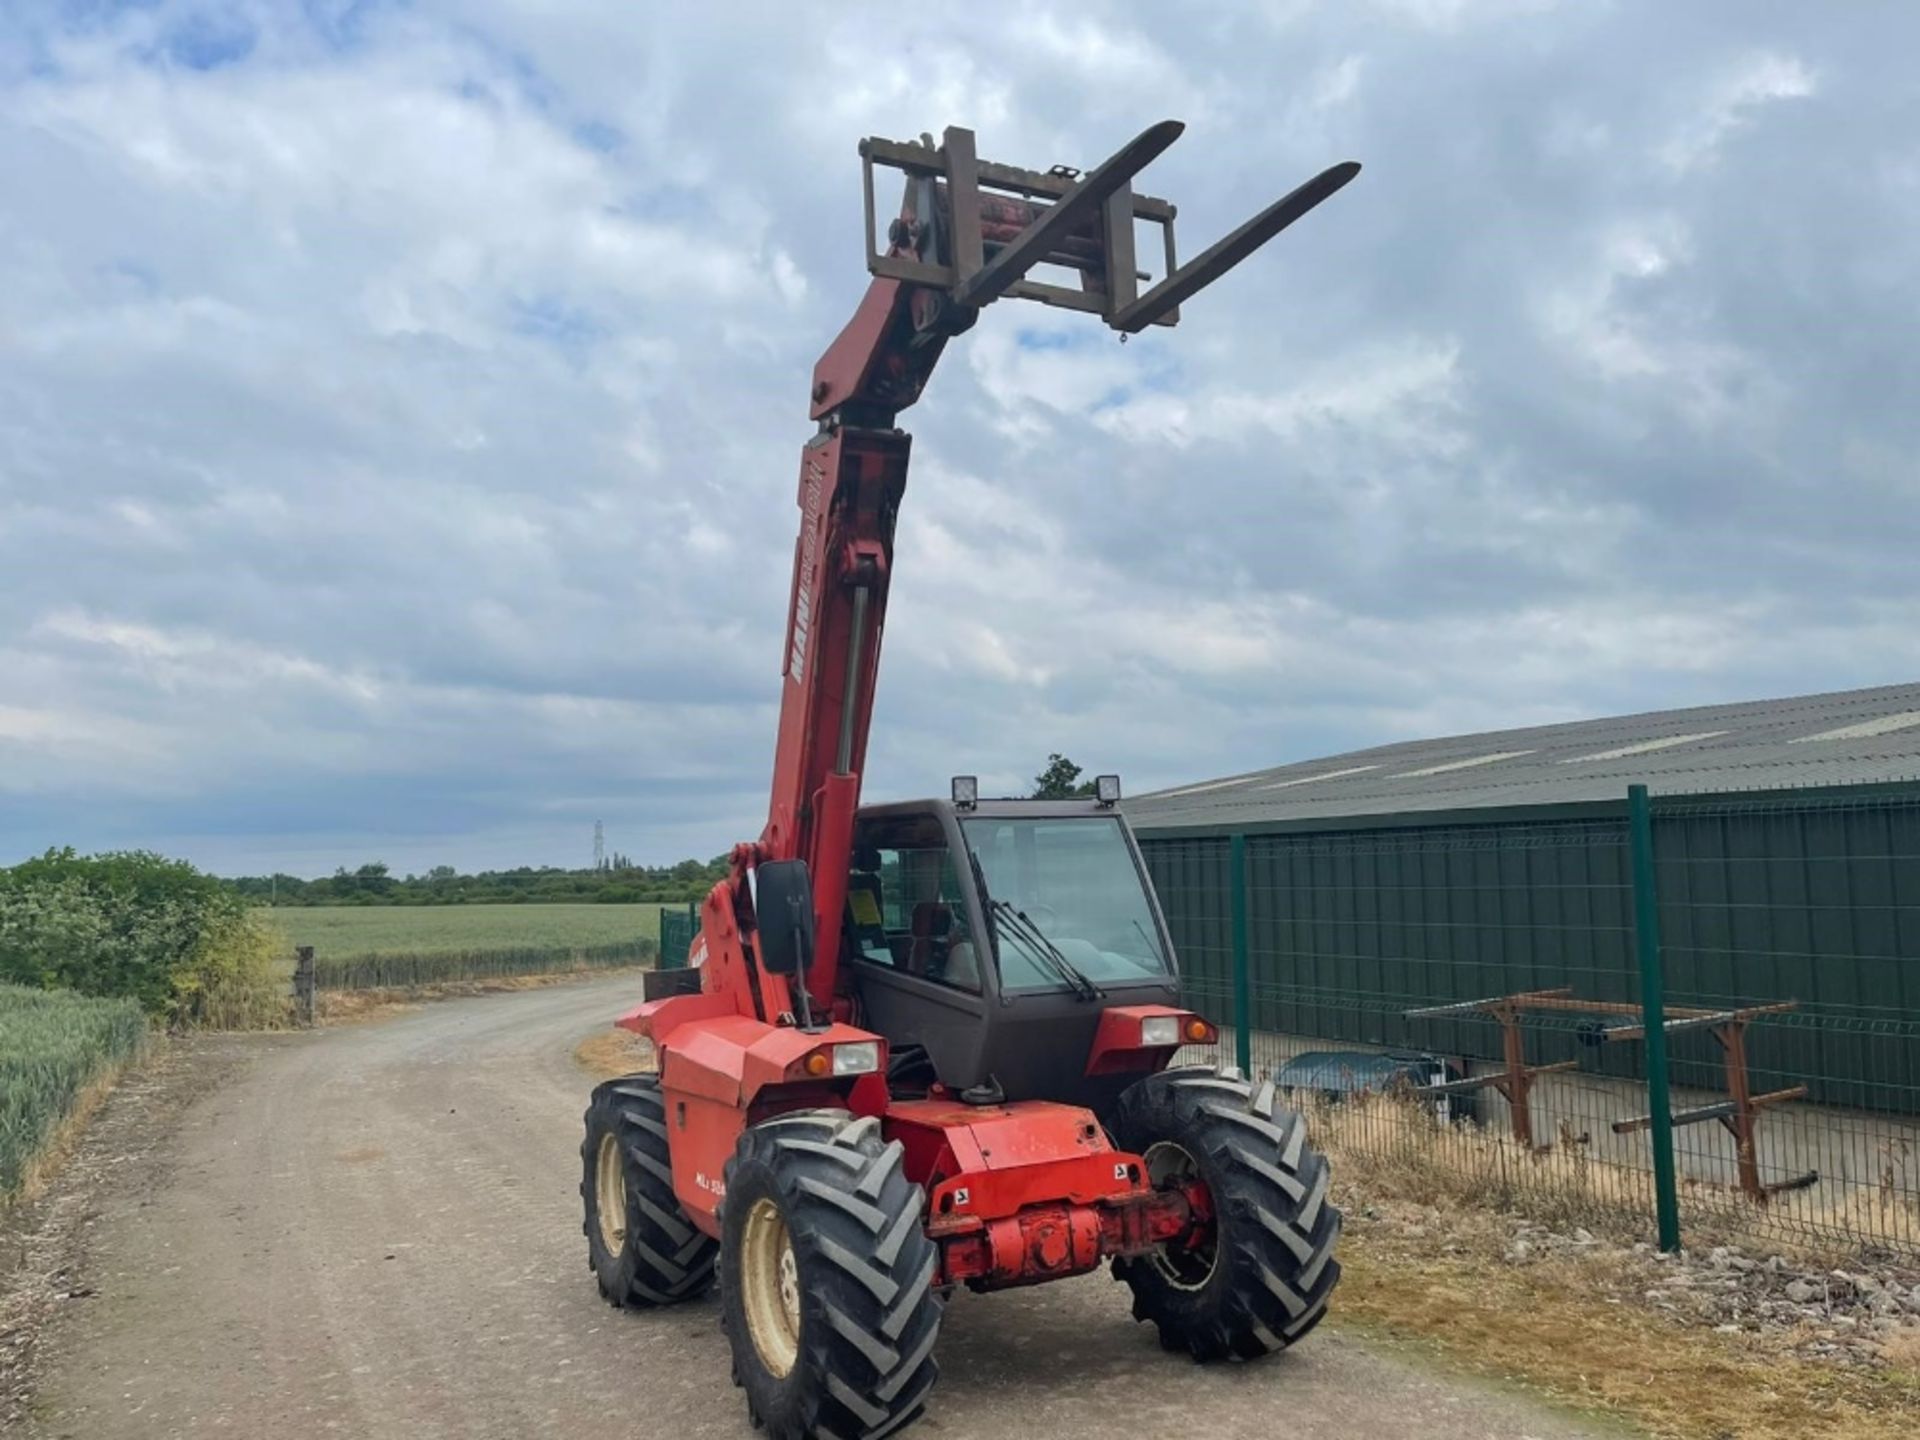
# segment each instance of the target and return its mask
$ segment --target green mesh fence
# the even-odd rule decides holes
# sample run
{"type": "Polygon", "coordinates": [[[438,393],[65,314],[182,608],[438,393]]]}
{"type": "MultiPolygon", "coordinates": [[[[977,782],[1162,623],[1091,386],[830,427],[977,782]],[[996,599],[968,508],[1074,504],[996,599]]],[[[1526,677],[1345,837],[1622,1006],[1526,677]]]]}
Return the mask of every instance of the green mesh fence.
{"type": "Polygon", "coordinates": [[[683,968],[687,963],[692,943],[699,930],[698,907],[691,903],[684,906],[662,905],[660,912],[660,968],[683,968]]]}
{"type": "MultiPolygon", "coordinates": [[[[1756,1112],[1745,1157],[1729,1122],[1716,1118],[1677,1128],[1674,1143],[1686,1201],[1719,1217],[1748,1220],[1757,1208],[1772,1229],[1907,1251],[1920,1250],[1920,791],[1877,789],[1855,793],[1772,797],[1694,796],[1655,801],[1655,859],[1669,1003],[1715,1009],[1790,999],[1794,1009],[1752,1017],[1741,1037],[1752,1095],[1783,1097],[1756,1112]]],[[[1694,1031],[1673,1037],[1673,1103],[1678,1113],[1711,1108],[1727,1094],[1725,1047],[1712,1033],[1694,1031]]]]}
{"type": "MultiPolygon", "coordinates": [[[[1489,1200],[1652,1236],[1655,1206],[1646,1039],[1634,1033],[1641,997],[1629,831],[1624,802],[1617,818],[1435,825],[1244,836],[1248,1015],[1235,1013],[1232,836],[1140,837],[1179,952],[1190,1003],[1223,1027],[1215,1059],[1232,1065],[1243,1050],[1254,1073],[1291,1087],[1349,1173],[1430,1199],[1489,1200]]],[[[1816,795],[1684,797],[1654,801],[1652,877],[1662,941],[1677,1204],[1690,1238],[1749,1231],[1846,1247],[1920,1251],[1920,788],[1882,788],[1816,795]],[[1791,1010],[1744,1011],[1794,1001],[1791,1010]]]]}

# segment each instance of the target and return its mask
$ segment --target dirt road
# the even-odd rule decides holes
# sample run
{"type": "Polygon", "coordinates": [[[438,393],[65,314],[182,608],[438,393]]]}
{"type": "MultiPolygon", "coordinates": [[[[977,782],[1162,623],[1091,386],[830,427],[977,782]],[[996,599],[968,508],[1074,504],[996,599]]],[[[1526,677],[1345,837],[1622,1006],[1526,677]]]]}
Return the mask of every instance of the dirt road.
{"type": "MultiPolygon", "coordinates": [[[[579,1233],[577,1127],[588,1084],[571,1051],[631,998],[625,978],[433,1005],[383,1022],[258,1041],[240,1073],[192,1107],[162,1147],[168,1179],[156,1190],[107,1187],[89,1245],[91,1300],[70,1306],[42,1348],[47,1366],[29,1435],[89,1440],[209,1435],[436,1440],[440,1437],[747,1437],[711,1299],[670,1313],[617,1314],[597,1298],[579,1233]]],[[[1201,1368],[1161,1352],[1148,1328],[1131,1323],[1123,1288],[1093,1277],[1005,1295],[955,1297],[941,1338],[942,1379],[916,1437],[1199,1435],[1218,1440],[1284,1435],[1557,1440],[1617,1433],[1396,1356],[1326,1326],[1301,1350],[1262,1365],[1201,1368]]]]}

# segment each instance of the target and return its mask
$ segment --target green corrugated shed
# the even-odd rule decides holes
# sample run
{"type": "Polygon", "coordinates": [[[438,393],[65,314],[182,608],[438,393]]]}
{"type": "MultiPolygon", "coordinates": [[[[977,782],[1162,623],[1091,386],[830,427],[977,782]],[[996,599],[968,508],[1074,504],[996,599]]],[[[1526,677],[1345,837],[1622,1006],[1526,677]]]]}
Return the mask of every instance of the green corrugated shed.
{"type": "MultiPolygon", "coordinates": [[[[1920,786],[1895,777],[1920,773],[1920,685],[1391,746],[1141,797],[1127,804],[1194,992],[1219,1008],[1231,999],[1230,835],[1246,834],[1255,1028],[1292,1036],[1497,1058],[1500,1030],[1488,1019],[1405,1020],[1406,1008],[1567,985],[1584,998],[1630,1001],[1638,997],[1624,799],[1629,782],[1654,786],[1656,868],[1670,1003],[1713,1007],[1797,999],[1801,1010],[1753,1030],[1753,1085],[1764,1090],[1806,1081],[1818,1101],[1865,1108],[1915,1110],[1920,1073],[1920,786]]],[[[1638,1047],[1581,1045],[1579,1018],[1529,1023],[1530,1059],[1540,1062],[1580,1057],[1588,1070],[1633,1074],[1638,1047]]],[[[1676,1083],[1718,1088],[1718,1049],[1696,1032],[1674,1040],[1676,1083]]]]}

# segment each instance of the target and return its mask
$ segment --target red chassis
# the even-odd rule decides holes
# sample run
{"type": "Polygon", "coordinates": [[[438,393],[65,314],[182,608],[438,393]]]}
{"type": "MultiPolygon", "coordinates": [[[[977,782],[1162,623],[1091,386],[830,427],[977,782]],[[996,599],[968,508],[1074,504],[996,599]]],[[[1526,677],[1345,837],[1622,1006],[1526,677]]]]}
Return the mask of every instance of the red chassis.
{"type": "MultiPolygon", "coordinates": [[[[846,1023],[835,1023],[810,1032],[737,1014],[727,994],[710,991],[650,1001],[621,1017],[619,1025],[651,1039],[660,1050],[676,1197],[696,1228],[718,1238],[725,1166],[746,1126],[790,1111],[830,1106],[881,1119],[884,1136],[902,1142],[904,1173],[927,1192],[926,1229],[940,1250],[939,1284],[998,1290],[1088,1272],[1109,1258],[1141,1255],[1169,1241],[1200,1238],[1213,1218],[1203,1187],[1155,1189],[1142,1156],[1115,1149],[1091,1110],[1039,1100],[982,1107],[937,1093],[924,1100],[892,1100],[885,1085],[885,1039],[846,1023]],[[873,1045],[875,1067],[857,1076],[833,1076],[833,1051],[844,1045],[873,1045]]],[[[1199,1016],[1170,1006],[1113,1007],[1104,1014],[1086,1065],[1090,1075],[1164,1069],[1178,1045],[1145,1045],[1141,1024],[1151,1017],[1173,1017],[1183,1044],[1211,1044],[1218,1032],[1199,1016]]]]}

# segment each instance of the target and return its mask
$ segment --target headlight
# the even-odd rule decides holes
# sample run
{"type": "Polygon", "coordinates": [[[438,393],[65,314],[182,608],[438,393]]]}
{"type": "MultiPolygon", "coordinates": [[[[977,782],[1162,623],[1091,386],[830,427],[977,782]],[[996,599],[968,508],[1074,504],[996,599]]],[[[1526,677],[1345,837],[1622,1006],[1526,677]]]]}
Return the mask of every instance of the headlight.
{"type": "Polygon", "coordinates": [[[1142,1022],[1141,1041],[1143,1046],[1172,1046],[1180,1044],[1180,1017],[1172,1015],[1146,1017],[1142,1022]]]}
{"type": "Polygon", "coordinates": [[[832,1075],[839,1076],[866,1074],[878,1071],[879,1045],[877,1041],[839,1043],[832,1050],[832,1075]]]}

